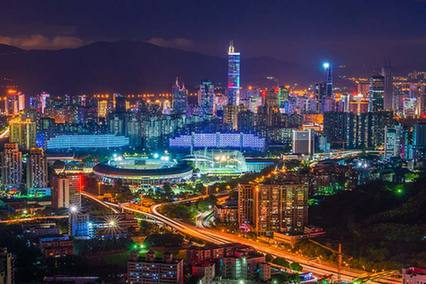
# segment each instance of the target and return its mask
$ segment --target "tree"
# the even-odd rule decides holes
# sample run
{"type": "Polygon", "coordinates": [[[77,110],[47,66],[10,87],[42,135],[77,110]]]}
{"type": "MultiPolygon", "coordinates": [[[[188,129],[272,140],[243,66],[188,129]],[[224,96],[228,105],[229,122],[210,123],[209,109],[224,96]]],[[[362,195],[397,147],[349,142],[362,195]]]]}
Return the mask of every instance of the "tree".
{"type": "Polygon", "coordinates": [[[296,262],[293,262],[290,264],[290,268],[291,270],[299,272],[302,271],[303,267],[300,264],[296,262]]]}

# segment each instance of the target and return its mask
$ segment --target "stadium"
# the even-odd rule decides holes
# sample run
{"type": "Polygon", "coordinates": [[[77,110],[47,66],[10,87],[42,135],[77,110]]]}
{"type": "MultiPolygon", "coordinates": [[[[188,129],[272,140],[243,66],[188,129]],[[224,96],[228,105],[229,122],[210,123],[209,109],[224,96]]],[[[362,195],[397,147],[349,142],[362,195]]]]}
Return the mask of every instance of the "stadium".
{"type": "Polygon", "coordinates": [[[152,158],[141,156],[115,156],[106,162],[97,164],[93,169],[94,174],[98,176],[102,180],[106,182],[112,182],[120,180],[125,184],[142,184],[161,185],[167,183],[178,183],[192,178],[193,170],[191,166],[184,162],[178,162],[169,158],[169,156],[164,156],[160,157],[156,155],[152,158]]]}

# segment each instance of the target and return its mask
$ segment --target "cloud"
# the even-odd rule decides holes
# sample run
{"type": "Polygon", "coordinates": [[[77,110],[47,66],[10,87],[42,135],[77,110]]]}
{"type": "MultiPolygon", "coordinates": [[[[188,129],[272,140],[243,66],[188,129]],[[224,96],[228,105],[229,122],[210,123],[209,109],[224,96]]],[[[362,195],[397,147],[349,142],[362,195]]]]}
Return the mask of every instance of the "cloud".
{"type": "Polygon", "coordinates": [[[184,38],[172,38],[168,39],[159,37],[154,37],[147,40],[145,41],[147,42],[158,46],[172,48],[182,49],[187,50],[191,50],[194,48],[194,44],[192,40],[184,38]]]}
{"type": "Polygon", "coordinates": [[[73,48],[78,47],[84,44],[84,41],[77,37],[71,36],[61,36],[47,37],[43,35],[39,34],[33,34],[33,35],[13,37],[9,36],[0,36],[0,43],[14,46],[26,49],[52,49],[73,48]]]}

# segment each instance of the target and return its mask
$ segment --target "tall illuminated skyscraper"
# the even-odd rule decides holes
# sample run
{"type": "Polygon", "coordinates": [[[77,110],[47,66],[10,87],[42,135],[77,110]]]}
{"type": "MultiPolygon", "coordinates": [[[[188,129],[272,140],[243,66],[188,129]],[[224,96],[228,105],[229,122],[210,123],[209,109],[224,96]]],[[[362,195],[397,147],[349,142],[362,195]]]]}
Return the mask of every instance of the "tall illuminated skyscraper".
{"type": "Polygon", "coordinates": [[[42,188],[46,188],[47,186],[48,175],[47,160],[43,149],[39,148],[31,148],[30,153],[27,165],[27,189],[42,188]]]}
{"type": "Polygon", "coordinates": [[[228,82],[227,87],[228,105],[239,105],[240,87],[240,53],[235,51],[234,44],[233,46],[233,41],[231,41],[228,50],[228,82]]]}
{"type": "Polygon", "coordinates": [[[333,96],[333,82],[332,69],[332,65],[328,62],[324,62],[323,65],[323,67],[326,73],[326,95],[329,99],[330,98],[333,96]]]}
{"type": "Polygon", "coordinates": [[[6,143],[4,146],[4,150],[1,156],[1,170],[2,184],[5,188],[12,187],[19,187],[22,183],[22,177],[23,173],[22,166],[22,152],[19,151],[18,144],[14,143],[6,143]]]}

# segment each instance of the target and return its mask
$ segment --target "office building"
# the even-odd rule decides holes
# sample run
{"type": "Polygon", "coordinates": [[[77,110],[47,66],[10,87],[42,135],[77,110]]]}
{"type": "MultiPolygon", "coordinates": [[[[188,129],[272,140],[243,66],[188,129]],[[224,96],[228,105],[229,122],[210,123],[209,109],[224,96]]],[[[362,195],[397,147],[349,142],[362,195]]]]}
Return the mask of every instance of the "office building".
{"type": "Polygon", "coordinates": [[[9,123],[10,131],[10,135],[9,139],[10,143],[17,143],[22,150],[30,150],[31,148],[36,147],[36,123],[28,119],[14,118],[9,123]]]}
{"type": "Polygon", "coordinates": [[[3,187],[8,188],[19,188],[22,184],[23,171],[22,164],[22,151],[21,153],[18,147],[18,144],[14,143],[8,143],[4,145],[4,149],[1,158],[1,169],[2,183],[3,187]]]}
{"type": "Polygon", "coordinates": [[[227,89],[228,105],[239,106],[240,88],[240,53],[235,51],[235,48],[231,40],[228,50],[228,76],[227,89]]]}
{"type": "Polygon", "coordinates": [[[311,129],[306,129],[308,130],[293,130],[292,154],[310,155],[312,155],[315,153],[316,143],[316,136],[315,132],[311,129]]]}
{"type": "Polygon", "coordinates": [[[198,104],[200,107],[202,117],[203,116],[210,116],[214,114],[214,98],[215,94],[214,89],[214,85],[209,81],[202,81],[200,85],[200,88],[198,94],[198,104]]]}
{"type": "Polygon", "coordinates": [[[183,260],[174,258],[172,254],[168,253],[164,254],[163,258],[156,258],[153,251],[149,251],[144,258],[139,257],[138,252],[133,252],[130,257],[127,268],[128,282],[132,284],[165,283],[173,283],[182,284],[184,283],[183,270],[183,260]]]}
{"type": "Polygon", "coordinates": [[[188,105],[188,91],[182,83],[181,87],[178,80],[178,78],[176,78],[176,82],[172,89],[172,108],[174,113],[179,114],[185,114],[187,113],[188,105]]]}
{"type": "Polygon", "coordinates": [[[308,185],[302,176],[291,174],[284,174],[279,173],[261,183],[254,183],[240,184],[238,187],[238,220],[240,227],[244,226],[248,227],[259,235],[270,235],[274,232],[297,233],[303,233],[305,225],[307,224],[308,210],[307,204],[308,194],[308,185]]]}
{"type": "Polygon", "coordinates": [[[383,111],[384,109],[384,90],[385,78],[381,75],[374,75],[370,77],[369,98],[369,112],[374,112],[383,111]]]}
{"type": "Polygon", "coordinates": [[[14,266],[15,264],[13,255],[9,252],[8,252],[7,248],[0,248],[0,283],[5,284],[11,284],[15,283],[14,274],[14,266]]]}

